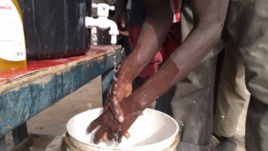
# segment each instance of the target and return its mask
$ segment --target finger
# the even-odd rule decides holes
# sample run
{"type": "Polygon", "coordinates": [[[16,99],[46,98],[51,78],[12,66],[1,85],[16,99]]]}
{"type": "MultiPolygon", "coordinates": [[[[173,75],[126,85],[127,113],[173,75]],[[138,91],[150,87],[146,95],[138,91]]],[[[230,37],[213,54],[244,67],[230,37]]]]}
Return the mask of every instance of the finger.
{"type": "Polygon", "coordinates": [[[103,138],[104,135],[106,131],[104,130],[106,130],[105,126],[101,126],[97,131],[95,134],[93,141],[95,144],[98,144],[101,138],[103,138]]]}
{"type": "Polygon", "coordinates": [[[121,131],[118,133],[117,140],[115,140],[119,143],[121,143],[122,139],[124,133],[121,131]]]}
{"type": "Polygon", "coordinates": [[[111,102],[111,108],[114,115],[119,122],[122,123],[124,120],[123,112],[118,101],[115,99],[114,98],[111,102]]]}
{"type": "Polygon", "coordinates": [[[108,138],[111,142],[114,138],[114,133],[113,132],[109,132],[108,134],[108,138]]]}
{"type": "Polygon", "coordinates": [[[105,105],[104,108],[103,112],[107,110],[109,106],[110,105],[105,105]]]}
{"type": "Polygon", "coordinates": [[[101,125],[101,117],[100,119],[101,116],[98,117],[98,118],[91,122],[89,126],[88,126],[86,131],[88,132],[86,133],[91,133],[97,126],[101,125]]]}
{"type": "Polygon", "coordinates": [[[131,94],[132,90],[132,84],[128,84],[130,83],[126,84],[125,88],[126,94],[125,92],[125,97],[127,97],[131,94]]]}
{"type": "Polygon", "coordinates": [[[106,99],[104,107],[103,112],[107,110],[109,107],[110,105],[110,101],[109,97],[110,99],[109,95],[107,99],[106,99]]]}
{"type": "Polygon", "coordinates": [[[120,132],[118,136],[116,142],[117,140],[120,144],[121,143],[123,136],[128,139],[130,136],[129,132],[120,132]]]}
{"type": "Polygon", "coordinates": [[[124,137],[129,138],[130,136],[129,132],[125,132],[124,135],[124,137]]]}
{"type": "Polygon", "coordinates": [[[111,91],[112,87],[110,87],[107,99],[106,100],[104,105],[104,109],[103,112],[107,110],[110,106],[110,102],[112,101],[110,101],[112,97],[110,96],[112,96],[111,91]]]}
{"type": "Polygon", "coordinates": [[[109,133],[105,132],[102,138],[103,141],[107,141],[108,139],[108,134],[109,133]]]}
{"type": "Polygon", "coordinates": [[[129,32],[127,31],[119,31],[119,35],[125,36],[129,36],[129,32]]]}
{"type": "Polygon", "coordinates": [[[121,20],[121,27],[124,28],[126,27],[126,24],[125,17],[122,17],[121,20]]]}

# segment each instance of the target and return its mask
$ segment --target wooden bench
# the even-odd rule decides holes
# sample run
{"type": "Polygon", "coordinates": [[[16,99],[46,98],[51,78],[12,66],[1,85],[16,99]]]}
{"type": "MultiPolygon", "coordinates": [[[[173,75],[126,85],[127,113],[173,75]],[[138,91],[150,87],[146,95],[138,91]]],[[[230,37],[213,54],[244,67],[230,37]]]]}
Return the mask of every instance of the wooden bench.
{"type": "Polygon", "coordinates": [[[84,55],[66,58],[58,59],[35,61],[30,61],[27,66],[28,67],[9,70],[0,71],[0,151],[6,151],[6,145],[5,135],[12,130],[13,140],[15,145],[19,145],[24,140],[29,137],[28,136],[26,121],[30,118],[54,104],[64,97],[101,75],[102,77],[102,87],[103,101],[105,99],[110,87],[114,73],[113,71],[114,61],[118,63],[122,61],[121,51],[121,46],[115,46],[115,50],[111,45],[104,46],[91,46],[90,50],[84,55]]]}

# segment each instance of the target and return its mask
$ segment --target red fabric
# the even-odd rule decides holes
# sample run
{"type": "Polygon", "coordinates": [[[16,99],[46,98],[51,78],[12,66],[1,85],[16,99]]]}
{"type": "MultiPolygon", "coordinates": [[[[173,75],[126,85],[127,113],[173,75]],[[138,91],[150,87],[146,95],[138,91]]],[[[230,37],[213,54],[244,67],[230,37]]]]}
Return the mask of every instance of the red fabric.
{"type": "Polygon", "coordinates": [[[179,22],[180,20],[179,7],[179,1],[177,0],[175,0],[173,1],[174,5],[174,12],[175,18],[175,22],[179,22]]]}
{"type": "MultiPolygon", "coordinates": [[[[140,73],[137,77],[146,78],[151,76],[158,71],[158,65],[160,64],[167,59],[174,50],[179,46],[181,42],[180,24],[179,22],[177,23],[173,23],[167,36],[165,41],[163,45],[151,61],[140,73]]],[[[134,49],[135,46],[141,30],[141,27],[139,26],[130,26],[129,31],[129,39],[131,48],[134,49]]]]}
{"type": "Polygon", "coordinates": [[[160,49],[160,51],[164,61],[167,60],[167,59],[176,48],[180,46],[181,42],[181,29],[180,24],[178,21],[177,23],[173,23],[167,36],[164,43],[160,49]]]}

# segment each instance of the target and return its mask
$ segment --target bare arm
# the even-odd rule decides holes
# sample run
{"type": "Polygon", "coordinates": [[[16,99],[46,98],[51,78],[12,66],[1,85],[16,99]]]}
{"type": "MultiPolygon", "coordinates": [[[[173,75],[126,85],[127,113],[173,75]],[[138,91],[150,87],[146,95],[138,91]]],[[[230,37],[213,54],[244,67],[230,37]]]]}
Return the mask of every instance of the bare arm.
{"type": "MultiPolygon", "coordinates": [[[[153,0],[144,0],[144,5],[145,3],[147,13],[147,17],[142,27],[138,41],[136,46],[128,58],[126,59],[116,77],[117,77],[118,81],[114,83],[112,87],[112,91],[116,91],[115,85],[118,87],[124,84],[122,87],[126,87],[126,85],[130,85],[142,69],[147,65],[157,52],[162,45],[164,41],[172,23],[172,12],[170,8],[169,0],[162,0],[157,2],[157,3],[153,0]]],[[[110,100],[110,105],[115,116],[121,123],[124,117],[120,106],[118,102],[120,102],[123,98],[121,94],[125,93],[125,98],[129,94],[121,91],[118,91],[118,95],[109,98],[116,98],[110,100]]],[[[122,88],[124,89],[128,89],[130,88],[122,88]]]]}
{"type": "Polygon", "coordinates": [[[157,3],[153,0],[145,0],[143,1],[146,8],[147,16],[141,30],[140,35],[138,39],[137,44],[134,49],[130,55],[125,61],[117,77],[132,82],[139,73],[151,60],[157,52],[162,45],[164,41],[172,23],[172,14],[168,0],[162,0],[157,2],[157,3]]]}
{"type": "Polygon", "coordinates": [[[158,97],[175,85],[193,70],[200,62],[204,57],[213,47],[218,40],[220,36],[225,19],[226,14],[228,5],[228,0],[192,0],[192,5],[194,17],[194,27],[193,29],[185,40],[180,47],[178,47],[170,57],[159,71],[159,72],[149,79],[141,88],[136,91],[130,96],[134,100],[134,102],[138,101],[139,107],[140,109],[144,109],[146,107],[158,97]],[[159,84],[158,86],[154,86],[156,82],[159,84]],[[165,81],[160,84],[159,81],[165,81]]]}

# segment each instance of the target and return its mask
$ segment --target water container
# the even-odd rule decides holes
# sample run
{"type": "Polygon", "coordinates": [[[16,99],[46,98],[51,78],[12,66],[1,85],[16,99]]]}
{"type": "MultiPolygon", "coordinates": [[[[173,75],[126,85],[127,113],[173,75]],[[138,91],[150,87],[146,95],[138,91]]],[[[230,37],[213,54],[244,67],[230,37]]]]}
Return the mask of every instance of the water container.
{"type": "Polygon", "coordinates": [[[18,0],[23,15],[25,36],[26,40],[27,56],[28,60],[34,60],[49,59],[60,58],[78,55],[85,53],[89,49],[90,45],[90,39],[91,37],[90,30],[85,28],[85,16],[91,16],[91,0],[18,0]]]}
{"type": "Polygon", "coordinates": [[[97,108],[80,113],[71,118],[67,123],[66,127],[67,131],[65,136],[65,140],[67,145],[67,151],[176,151],[176,148],[179,141],[179,136],[178,134],[179,130],[179,126],[177,122],[173,118],[166,114],[162,112],[147,108],[137,119],[133,124],[128,131],[130,133],[130,137],[127,139],[123,137],[122,142],[118,144],[114,141],[109,141],[105,142],[101,141],[97,144],[94,144],[93,140],[96,130],[89,134],[87,134],[86,130],[90,123],[95,119],[103,112],[102,108],[97,108]]]}

